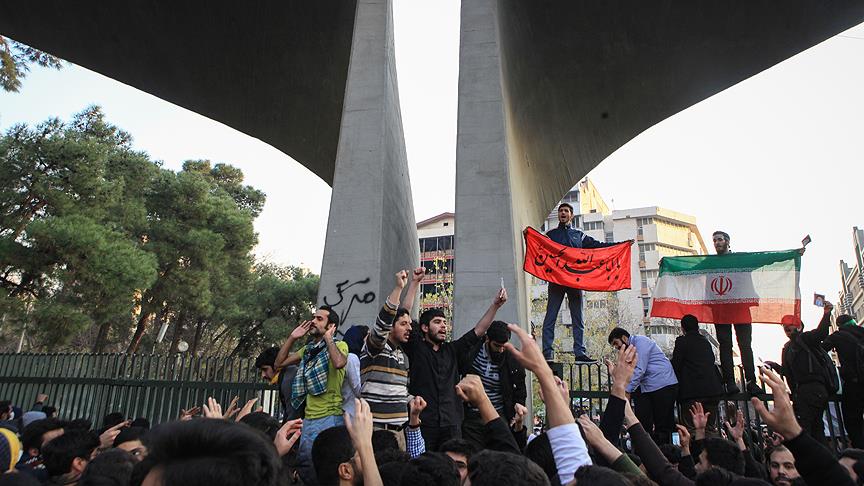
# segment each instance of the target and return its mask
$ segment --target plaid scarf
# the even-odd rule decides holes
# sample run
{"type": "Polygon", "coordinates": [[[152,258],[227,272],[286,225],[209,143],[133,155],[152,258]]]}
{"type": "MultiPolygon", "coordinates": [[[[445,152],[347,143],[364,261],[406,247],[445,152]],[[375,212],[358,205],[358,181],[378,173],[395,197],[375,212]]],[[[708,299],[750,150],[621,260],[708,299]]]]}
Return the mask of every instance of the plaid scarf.
{"type": "Polygon", "coordinates": [[[317,343],[310,343],[306,345],[302,360],[298,367],[297,372],[292,383],[291,403],[295,409],[299,408],[306,399],[307,393],[315,396],[323,394],[326,390],[327,386],[327,378],[329,362],[329,358],[324,340],[317,343]]]}

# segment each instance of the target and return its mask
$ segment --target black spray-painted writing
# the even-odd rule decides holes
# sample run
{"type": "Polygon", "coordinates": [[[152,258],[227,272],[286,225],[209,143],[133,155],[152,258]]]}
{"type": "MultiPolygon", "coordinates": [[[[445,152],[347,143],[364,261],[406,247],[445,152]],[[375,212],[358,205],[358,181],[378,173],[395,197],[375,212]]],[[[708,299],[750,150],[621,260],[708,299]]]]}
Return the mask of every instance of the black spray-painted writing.
{"type": "Polygon", "coordinates": [[[349,280],[342,281],[336,285],[336,292],[338,296],[338,301],[334,303],[330,303],[325,295],[323,299],[325,305],[336,308],[345,301],[346,297],[348,299],[347,305],[344,310],[340,313],[340,322],[345,323],[355,302],[362,304],[369,304],[375,301],[376,295],[373,291],[369,291],[362,294],[354,292],[349,298],[345,295],[348,289],[357,285],[364,285],[370,283],[371,279],[368,277],[364,279],[352,282],[349,280]]]}

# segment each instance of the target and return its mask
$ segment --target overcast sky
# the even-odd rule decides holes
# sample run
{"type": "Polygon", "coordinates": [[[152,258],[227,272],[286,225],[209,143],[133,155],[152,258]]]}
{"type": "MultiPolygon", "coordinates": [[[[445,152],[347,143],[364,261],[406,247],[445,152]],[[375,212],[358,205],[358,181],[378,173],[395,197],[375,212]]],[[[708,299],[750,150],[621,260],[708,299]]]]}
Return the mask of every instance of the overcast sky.
{"type": "MultiPolygon", "coordinates": [[[[864,165],[864,27],[858,26],[656,125],[614,153],[589,174],[608,203],[618,209],[657,205],[695,216],[707,244],[714,228],[731,233],[733,251],[773,250],[797,247],[805,233],[814,239],[803,259],[801,285],[805,325],[815,326],[820,311],[812,306],[813,292],[824,293],[834,302],[840,287],[839,259],[853,260],[852,226],[864,226],[861,198],[864,165]]],[[[65,120],[91,103],[101,105],[111,121],[134,135],[136,147],[175,170],[187,159],[205,158],[238,166],[245,172],[247,183],[267,193],[267,203],[255,226],[261,237],[257,255],[282,263],[303,265],[315,271],[320,269],[331,189],[300,164],[270,146],[220,124],[82,68],[70,65],[60,71],[33,69],[19,93],[0,93],[0,129],[16,123],[35,123],[57,115],[65,120]]],[[[395,0],[394,12],[400,97],[417,221],[454,208],[459,22],[459,1],[451,0],[429,2],[395,0]]],[[[779,348],[785,340],[779,326],[764,325],[754,332],[756,354],[766,359],[779,359],[779,348]]]]}

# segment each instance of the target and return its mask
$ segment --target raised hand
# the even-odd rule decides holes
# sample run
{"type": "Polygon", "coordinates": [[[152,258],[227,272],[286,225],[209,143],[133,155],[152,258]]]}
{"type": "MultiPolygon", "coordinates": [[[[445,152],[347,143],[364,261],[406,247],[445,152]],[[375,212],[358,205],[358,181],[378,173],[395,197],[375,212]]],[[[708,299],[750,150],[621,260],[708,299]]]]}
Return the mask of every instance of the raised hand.
{"type": "Polygon", "coordinates": [[[48,399],[48,395],[43,393],[38,393],[37,395],[36,402],[38,403],[42,403],[44,404],[48,399]]]}
{"type": "Polygon", "coordinates": [[[239,396],[235,396],[230,402],[228,407],[223,415],[223,418],[229,419],[237,414],[241,410],[237,406],[239,400],[239,396]]]}
{"type": "Polygon", "coordinates": [[[795,417],[792,407],[790,397],[785,384],[779,376],[772,371],[760,367],[760,372],[763,383],[766,383],[771,388],[774,399],[774,408],[769,412],[762,401],[755,397],[750,400],[753,406],[762,419],[770,428],[783,436],[787,441],[795,438],[802,433],[802,429],[795,417]]]}
{"type": "Polygon", "coordinates": [[[258,396],[247,401],[237,414],[236,419],[238,422],[243,418],[251,413],[252,413],[254,406],[258,399],[258,396]]]}
{"type": "Polygon", "coordinates": [[[476,407],[483,401],[488,401],[488,397],[486,393],[479,375],[469,374],[464,377],[456,386],[456,394],[464,401],[470,403],[476,407]]]}
{"type": "Polygon", "coordinates": [[[701,402],[696,402],[691,406],[690,410],[692,417],[694,428],[696,431],[697,439],[704,437],[704,433],[708,420],[710,416],[710,412],[705,412],[701,402]]]}
{"type": "Polygon", "coordinates": [[[408,279],[408,272],[405,270],[401,270],[395,274],[396,287],[403,288],[407,285],[408,279]]]}
{"type": "Polygon", "coordinates": [[[421,282],[425,275],[425,268],[423,267],[417,267],[419,268],[415,268],[412,272],[412,282],[419,283],[421,282]]]}
{"type": "Polygon", "coordinates": [[[336,325],[332,325],[327,328],[324,333],[323,338],[325,343],[329,344],[333,341],[337,326],[336,325]]]}
{"type": "Polygon", "coordinates": [[[504,305],[508,299],[507,292],[505,288],[501,288],[497,293],[494,300],[493,304],[499,308],[504,305]]]}
{"type": "Polygon", "coordinates": [[[587,441],[592,447],[596,448],[605,441],[608,442],[600,428],[593,422],[587,414],[583,414],[576,419],[581,427],[587,441]]]}
{"type": "MultiPolygon", "coordinates": [[[[570,403],[569,384],[556,376],[554,378],[555,385],[555,389],[562,398],[565,403],[570,403]]],[[[539,394],[541,401],[546,402],[542,388],[539,390],[539,394]]]]}
{"type": "Polygon", "coordinates": [[[509,424],[517,431],[521,431],[524,426],[524,418],[527,413],[527,409],[523,404],[516,403],[514,406],[514,416],[509,424]]]}
{"type": "Polygon", "coordinates": [[[611,389],[611,394],[622,399],[626,399],[626,387],[629,383],[631,379],[638,361],[638,356],[635,346],[627,346],[620,350],[615,364],[613,364],[607,359],[607,366],[613,381],[611,389]]]}
{"type": "Polygon", "coordinates": [[[540,349],[535,341],[519,326],[512,324],[508,324],[508,328],[519,338],[522,346],[521,350],[516,349],[514,345],[509,342],[503,346],[524,368],[537,374],[545,370],[551,371],[540,349]]]}
{"type": "Polygon", "coordinates": [[[273,441],[278,453],[280,457],[284,456],[289,453],[294,444],[298,441],[301,436],[303,423],[302,417],[297,419],[287,421],[278,431],[273,441]]]}
{"type": "Polygon", "coordinates": [[[739,441],[743,441],[743,436],[745,427],[745,423],[744,416],[742,411],[738,410],[736,414],[736,422],[734,426],[728,421],[724,422],[731,439],[737,443],[739,441]]]}
{"type": "Polygon", "coordinates": [[[208,397],[207,403],[203,405],[203,415],[207,418],[223,419],[223,413],[221,405],[212,397],[208,397]]]}
{"type": "Polygon", "coordinates": [[[345,425],[354,444],[355,448],[359,449],[363,446],[368,445],[371,449],[371,444],[373,429],[373,423],[372,416],[368,402],[362,399],[355,399],[355,414],[352,416],[346,412],[344,415],[345,425]]]}
{"type": "Polygon", "coordinates": [[[127,427],[131,424],[131,420],[126,420],[110,428],[105,431],[99,436],[100,444],[100,448],[104,449],[112,447],[113,443],[116,438],[120,433],[122,429],[127,427]]]}
{"type": "Polygon", "coordinates": [[[688,429],[684,426],[676,423],[676,428],[679,434],[679,438],[680,446],[685,453],[684,455],[689,455],[690,451],[691,436],[688,429]]]}
{"type": "Polygon", "coordinates": [[[181,421],[186,421],[190,420],[200,413],[201,413],[201,407],[195,406],[189,409],[181,409],[179,419],[181,421]]]}
{"type": "Polygon", "coordinates": [[[426,408],[427,404],[422,396],[414,396],[412,400],[409,403],[409,426],[416,428],[421,424],[420,417],[423,410],[426,408]]]}
{"type": "Polygon", "coordinates": [[[291,332],[290,337],[295,339],[299,339],[303,337],[308,333],[312,326],[313,321],[309,320],[310,321],[305,321],[300,324],[291,332]]]}
{"type": "Polygon", "coordinates": [[[834,305],[827,301],[824,301],[823,306],[823,310],[824,314],[829,314],[832,312],[834,305]]]}

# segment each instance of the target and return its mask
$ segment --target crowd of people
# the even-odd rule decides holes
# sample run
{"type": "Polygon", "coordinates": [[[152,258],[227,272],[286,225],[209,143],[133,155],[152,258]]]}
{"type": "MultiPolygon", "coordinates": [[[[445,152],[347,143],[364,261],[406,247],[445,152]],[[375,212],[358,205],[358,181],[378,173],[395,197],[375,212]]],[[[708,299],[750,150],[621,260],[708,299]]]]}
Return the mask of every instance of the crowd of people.
{"type": "Polygon", "coordinates": [[[292,331],[282,346],[264,350],[255,361],[263,379],[277,387],[282,405],[279,418],[263,412],[253,398],[241,406],[236,398],[224,407],[213,397],[199,407],[181,411],[177,420],[151,427],[146,419],[129,420],[120,413],[109,414],[97,428],[87,419],[60,420],[61,412],[47,405],[48,396],[40,395],[26,413],[7,401],[0,403],[0,461],[9,472],[0,476],[0,484],[101,485],[394,485],[429,486],[496,485],[719,485],[772,484],[847,485],[864,483],[864,392],[860,383],[864,332],[850,316],[837,316],[838,330],[829,334],[833,308],[827,302],[819,327],[805,332],[799,319],[783,324],[789,338],[781,362],[757,367],[763,384],[774,394],[770,410],[757,394],[748,405],[761,417],[763,428],[758,428],[726,400],[730,392],[724,372],[716,366],[714,353],[695,316],[685,316],[670,360],[651,339],[615,327],[607,340],[617,351],[616,361],[609,361],[610,393],[604,411],[573,414],[569,386],[554,374],[545,349],[519,326],[494,319],[509,295],[500,288],[475,326],[460,336],[450,336],[451,328],[443,309],[426,310],[413,322],[410,312],[425,269],[399,272],[373,326],[351,326],[338,340],[339,315],[325,305],[292,331]],[[829,398],[842,386],[843,417],[852,449],[829,448],[821,421],[829,398]],[[546,408],[542,427],[528,429],[526,376],[533,373],[546,408]],[[841,366],[839,376],[825,350],[836,350],[841,366]]]}

